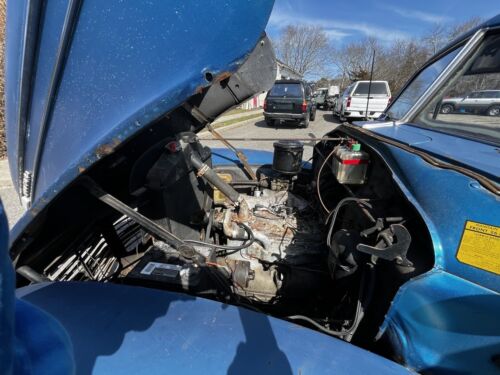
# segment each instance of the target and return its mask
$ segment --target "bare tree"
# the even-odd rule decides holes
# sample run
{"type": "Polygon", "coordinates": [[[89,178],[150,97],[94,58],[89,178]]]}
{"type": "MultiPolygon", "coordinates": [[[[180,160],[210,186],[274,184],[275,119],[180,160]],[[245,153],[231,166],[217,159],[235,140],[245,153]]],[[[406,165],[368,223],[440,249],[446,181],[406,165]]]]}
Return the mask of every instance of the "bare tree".
{"type": "Polygon", "coordinates": [[[450,25],[436,24],[430,29],[428,33],[424,35],[422,41],[428,49],[430,54],[433,55],[436,53],[447,44],[464,33],[481,24],[484,21],[478,17],[473,17],[463,22],[450,25]]]}
{"type": "Polygon", "coordinates": [[[393,93],[397,93],[412,75],[426,62],[429,57],[429,52],[425,45],[417,40],[397,40],[380,54],[381,56],[378,61],[376,73],[377,78],[383,80],[387,80],[393,93]]]}
{"type": "Polygon", "coordinates": [[[299,26],[289,25],[283,31],[276,45],[277,55],[283,62],[298,72],[303,75],[314,73],[322,73],[329,46],[327,36],[322,28],[316,26],[298,25],[299,26]]]}
{"type": "Polygon", "coordinates": [[[368,38],[361,41],[348,44],[341,48],[336,50],[333,55],[333,64],[337,67],[340,72],[340,79],[344,88],[350,82],[369,79],[371,75],[371,66],[373,54],[375,51],[375,61],[373,75],[373,80],[384,80],[388,81],[392,91],[397,92],[417,69],[428,59],[429,55],[427,48],[420,42],[416,40],[396,40],[389,45],[382,44],[376,38],[368,38]]]}
{"type": "Polygon", "coordinates": [[[447,36],[448,32],[443,24],[435,24],[423,38],[423,42],[427,47],[432,55],[436,54],[446,43],[448,38],[447,36]]]}
{"type": "Polygon", "coordinates": [[[482,23],[484,22],[482,18],[478,17],[473,17],[463,22],[452,25],[448,30],[448,41],[451,41],[458,37],[462,34],[478,26],[482,23]]]}
{"type": "Polygon", "coordinates": [[[380,44],[376,38],[371,37],[361,41],[348,44],[339,49],[333,51],[333,63],[341,73],[341,80],[345,81],[346,77],[350,81],[362,80],[369,79],[371,70],[372,59],[374,51],[377,54],[383,50],[380,44]]]}
{"type": "Polygon", "coordinates": [[[374,49],[376,54],[373,79],[388,81],[393,93],[397,93],[411,76],[427,61],[430,56],[436,53],[453,39],[482,23],[480,18],[475,17],[461,23],[450,25],[436,24],[425,34],[420,38],[395,40],[389,44],[383,43],[372,37],[360,41],[347,44],[333,51],[330,63],[337,68],[338,78],[342,83],[342,87],[347,86],[350,82],[358,80],[365,80],[370,77],[371,59],[374,49]]]}

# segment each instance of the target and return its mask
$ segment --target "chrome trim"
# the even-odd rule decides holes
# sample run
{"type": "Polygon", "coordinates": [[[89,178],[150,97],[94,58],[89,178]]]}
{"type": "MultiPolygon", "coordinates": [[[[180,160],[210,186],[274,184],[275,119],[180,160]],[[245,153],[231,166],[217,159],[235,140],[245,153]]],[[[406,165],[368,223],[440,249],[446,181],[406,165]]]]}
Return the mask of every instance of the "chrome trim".
{"type": "MultiPolygon", "coordinates": [[[[27,15],[24,26],[23,35],[23,43],[21,49],[22,56],[21,61],[19,87],[19,99],[17,111],[18,134],[17,135],[17,166],[18,190],[21,200],[25,197],[29,196],[30,190],[25,189],[26,185],[25,180],[26,176],[25,169],[25,156],[26,138],[28,123],[28,119],[31,102],[30,90],[33,82],[33,74],[35,67],[37,56],[37,51],[36,47],[39,41],[39,34],[40,23],[45,2],[37,0],[30,0],[27,4],[27,15]]],[[[29,183],[31,186],[31,178],[29,183]]]]}
{"type": "MultiPolygon", "coordinates": [[[[405,123],[409,123],[427,106],[434,95],[461,66],[461,63],[468,58],[474,52],[476,48],[482,41],[488,29],[481,29],[476,32],[457,55],[440,74],[423,94],[404,116],[395,122],[396,126],[405,123]]],[[[421,69],[418,73],[422,71],[421,69]]]]}

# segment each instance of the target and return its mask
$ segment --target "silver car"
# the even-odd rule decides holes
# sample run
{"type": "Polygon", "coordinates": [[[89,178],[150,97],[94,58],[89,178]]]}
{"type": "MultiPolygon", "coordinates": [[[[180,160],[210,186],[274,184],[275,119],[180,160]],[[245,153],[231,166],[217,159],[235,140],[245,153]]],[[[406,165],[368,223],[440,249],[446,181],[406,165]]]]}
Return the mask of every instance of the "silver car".
{"type": "Polygon", "coordinates": [[[467,113],[484,114],[490,116],[500,116],[500,90],[481,90],[479,91],[474,91],[464,97],[457,97],[445,98],[441,104],[440,111],[442,114],[459,113],[467,113]]]}

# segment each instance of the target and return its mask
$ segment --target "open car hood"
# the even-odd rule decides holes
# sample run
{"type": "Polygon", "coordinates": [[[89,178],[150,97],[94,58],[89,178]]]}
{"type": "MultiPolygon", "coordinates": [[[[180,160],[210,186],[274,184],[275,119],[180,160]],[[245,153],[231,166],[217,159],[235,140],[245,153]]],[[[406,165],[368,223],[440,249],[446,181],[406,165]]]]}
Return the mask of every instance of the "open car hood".
{"type": "MultiPolygon", "coordinates": [[[[112,0],[104,2],[96,0],[58,0],[47,2],[18,0],[7,3],[6,93],[8,155],[13,180],[25,206],[35,214],[81,173],[102,157],[113,152],[126,140],[197,93],[241,70],[255,49],[267,42],[264,32],[274,1],[260,0],[230,2],[215,0],[191,0],[180,3],[155,0],[145,2],[112,0]]],[[[268,63],[263,79],[254,84],[250,83],[239,93],[235,93],[233,102],[218,103],[210,113],[212,119],[231,106],[272,84],[275,73],[268,63]]]]}

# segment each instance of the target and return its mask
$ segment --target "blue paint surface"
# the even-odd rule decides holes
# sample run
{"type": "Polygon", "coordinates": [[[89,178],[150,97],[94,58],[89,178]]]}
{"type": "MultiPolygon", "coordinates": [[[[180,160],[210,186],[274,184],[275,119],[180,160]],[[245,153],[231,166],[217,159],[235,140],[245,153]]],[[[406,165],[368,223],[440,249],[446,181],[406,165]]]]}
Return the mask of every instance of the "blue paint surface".
{"type": "Polygon", "coordinates": [[[500,276],[496,274],[459,262],[456,256],[466,221],[468,220],[500,227],[500,198],[483,188],[473,179],[454,171],[433,167],[418,156],[393,146],[382,143],[368,137],[361,137],[366,145],[371,147],[387,162],[395,180],[406,197],[422,217],[430,233],[436,261],[433,270],[405,284],[392,304],[381,332],[385,332],[407,365],[419,371],[427,370],[436,373],[451,373],[455,371],[467,373],[490,373],[495,367],[490,357],[500,350],[500,335],[498,317],[500,298],[500,276]]]}
{"type": "Polygon", "coordinates": [[[57,320],[45,312],[27,302],[15,299],[15,276],[8,250],[8,224],[1,200],[0,202],[0,374],[13,374],[20,375],[43,374],[64,375],[74,373],[74,366],[73,349],[67,333],[57,320]]]}
{"type": "Polygon", "coordinates": [[[462,263],[456,259],[456,254],[467,219],[468,220],[500,227],[500,198],[482,187],[473,179],[455,171],[433,167],[418,156],[407,152],[399,148],[382,143],[366,137],[366,144],[371,146],[388,164],[393,174],[394,179],[410,202],[414,205],[423,218],[429,230],[433,244],[436,259],[435,267],[440,268],[490,289],[500,292],[500,276],[462,263]]]}
{"type": "MultiPolygon", "coordinates": [[[[103,145],[115,147],[193,94],[198,86],[205,85],[204,73],[234,72],[257,41],[268,19],[273,1],[248,0],[231,3],[215,0],[174,3],[157,0],[145,2],[84,0],[50,119],[33,207],[14,229],[14,238],[51,199],[78,175],[79,168],[86,168],[99,159],[98,148],[103,145]]],[[[54,284],[38,290],[24,289],[25,299],[53,314],[69,332],[75,346],[77,363],[97,372],[159,372],[170,366],[172,372],[247,372],[264,372],[271,367],[274,372],[339,373],[397,372],[404,370],[394,364],[335,339],[259,314],[201,299],[151,290],[110,285],[78,284],[54,284]],[[84,324],[90,317],[97,330],[91,330],[84,324]]],[[[500,200],[472,179],[453,171],[432,167],[417,156],[367,138],[363,141],[372,147],[388,164],[398,185],[423,218],[430,232],[436,258],[434,270],[403,285],[391,307],[383,328],[408,365],[418,370],[487,372],[493,369],[488,357],[499,352],[498,307],[500,276],[460,263],[455,256],[466,220],[500,226],[500,200]]],[[[452,162],[468,166],[497,180],[500,175],[500,156],[493,146],[408,125],[371,128],[377,133],[403,142],[452,162]]],[[[36,48],[39,57],[33,71],[25,155],[26,169],[32,169],[37,138],[68,0],[54,0],[47,3],[36,48]]],[[[14,180],[18,186],[17,159],[18,155],[17,132],[20,121],[17,111],[20,95],[22,47],[28,0],[9,1],[7,32],[6,89],[7,134],[9,145],[9,158],[14,180]]],[[[0,335],[3,344],[13,339],[13,276],[6,257],[6,220],[0,209],[0,244],[2,268],[0,290],[2,305],[0,335]]],[[[271,163],[273,153],[247,150],[251,165],[271,163]]],[[[235,164],[235,158],[228,150],[214,152],[214,165],[235,164]]],[[[10,363],[4,351],[0,351],[0,365],[10,363]]],[[[488,24],[499,25],[498,16],[488,24]]]]}
{"type": "MultiPolygon", "coordinates": [[[[243,166],[232,151],[226,148],[212,148],[212,161],[214,166],[234,165],[243,166]]],[[[245,154],[250,165],[258,166],[266,164],[272,164],[273,160],[273,152],[249,149],[238,149],[245,154]]],[[[312,169],[312,164],[308,162],[303,162],[302,168],[307,169],[312,169]]]]}
{"type": "Polygon", "coordinates": [[[458,165],[462,165],[484,174],[500,183],[500,154],[497,147],[489,144],[418,127],[408,124],[381,126],[366,124],[365,126],[371,131],[377,134],[400,141],[417,149],[428,153],[441,159],[458,165]]]}
{"type": "Polygon", "coordinates": [[[0,374],[8,373],[13,369],[14,339],[14,328],[13,324],[14,314],[14,295],[15,281],[14,272],[8,251],[8,225],[7,218],[1,200],[0,201],[0,342],[2,346],[0,353],[0,374]]]}
{"type": "MultiPolygon", "coordinates": [[[[261,37],[273,5],[272,0],[246,0],[230,2],[220,0],[171,2],[156,0],[141,2],[133,0],[83,0],[63,71],[53,109],[50,114],[33,204],[36,213],[79,174],[79,169],[88,167],[101,157],[98,147],[114,148],[157,118],[180,104],[195,93],[197,87],[207,85],[204,72],[211,72],[213,76],[225,72],[235,72],[261,37]]],[[[49,82],[54,68],[55,56],[69,0],[48,1],[41,24],[39,39],[32,48],[40,53],[33,70],[33,84],[28,94],[31,102],[28,120],[25,160],[26,170],[32,171],[36,144],[47,97],[49,82]]],[[[19,178],[17,169],[19,116],[17,111],[20,100],[19,84],[22,76],[20,65],[28,0],[9,1],[7,20],[6,108],[10,166],[17,185],[19,178]]]]}
{"type": "Polygon", "coordinates": [[[339,340],[287,322],[245,309],[187,295],[122,285],[87,283],[55,283],[42,286],[28,287],[18,290],[19,297],[45,310],[57,318],[69,333],[73,342],[76,366],[81,373],[105,374],[118,373],[135,374],[139,373],[152,374],[160,373],[179,374],[316,374],[365,374],[370,373],[393,374],[408,373],[407,369],[376,355],[339,340]]]}
{"type": "Polygon", "coordinates": [[[396,351],[411,367],[420,371],[425,370],[432,373],[497,374],[498,368],[491,359],[500,353],[500,325],[498,319],[500,308],[500,297],[494,292],[442,271],[437,270],[409,282],[401,288],[388,315],[383,328],[392,340],[396,351]]]}
{"type": "MultiPolygon", "coordinates": [[[[212,161],[213,165],[237,165],[242,166],[235,154],[230,150],[226,148],[212,148],[212,161]]],[[[257,166],[272,163],[273,153],[268,151],[264,151],[249,149],[238,149],[245,154],[247,158],[250,165],[255,165],[257,166]]]]}

